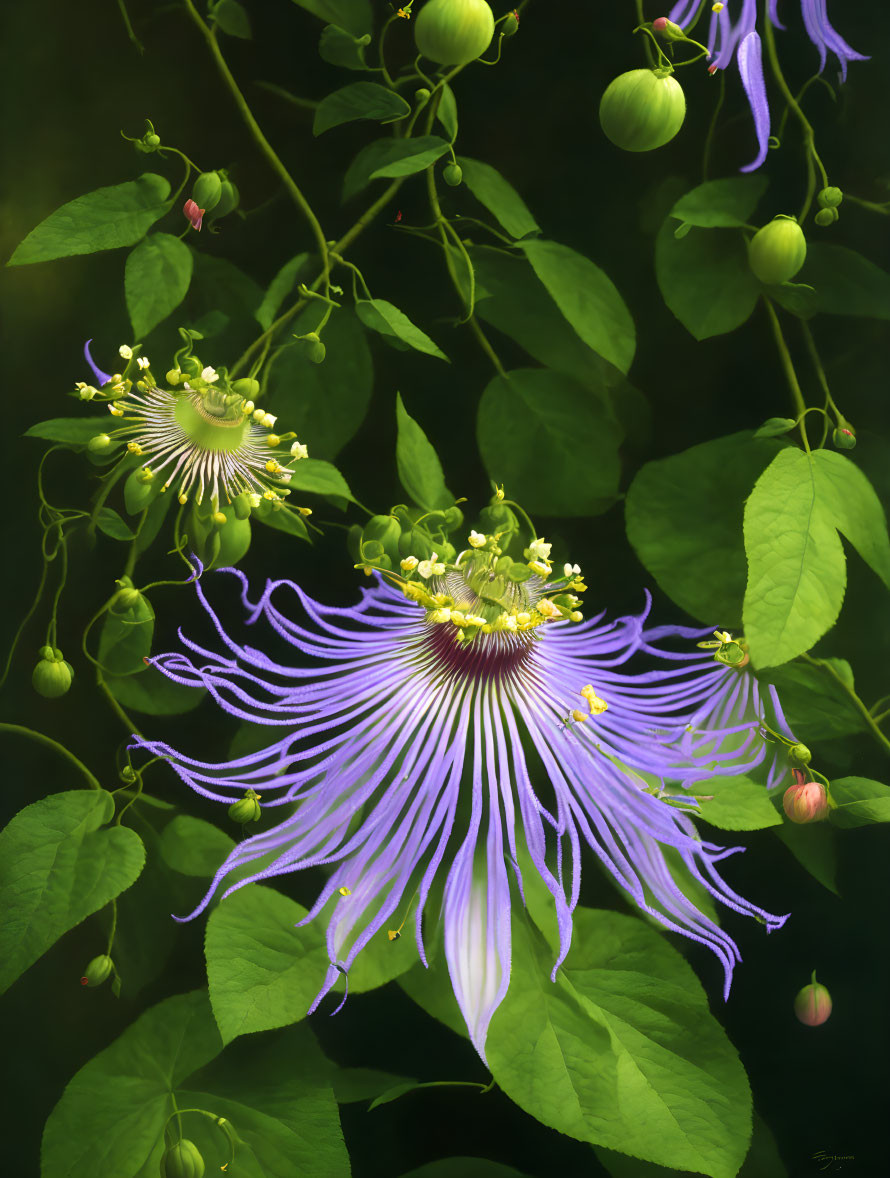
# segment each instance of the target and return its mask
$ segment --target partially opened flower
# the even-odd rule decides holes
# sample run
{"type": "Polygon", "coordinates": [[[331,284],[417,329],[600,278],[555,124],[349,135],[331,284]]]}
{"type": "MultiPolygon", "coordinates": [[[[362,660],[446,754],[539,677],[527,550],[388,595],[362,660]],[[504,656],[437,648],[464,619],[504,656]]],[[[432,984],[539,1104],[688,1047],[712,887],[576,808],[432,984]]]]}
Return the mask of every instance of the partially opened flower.
{"type": "MultiPolygon", "coordinates": [[[[752,113],[758,147],[755,158],[740,170],[744,172],[755,170],[763,164],[768,150],[770,133],[770,116],[762,60],[762,46],[757,24],[759,0],[727,0],[712,6],[707,45],[712,57],[709,67],[710,73],[726,69],[735,59],[752,113]]],[[[804,25],[820,56],[820,72],[824,69],[829,49],[838,58],[842,80],[846,79],[847,62],[854,60],[867,60],[866,56],[855,51],[838,35],[828,21],[826,0],[800,0],[804,25]]],[[[669,19],[685,30],[691,30],[703,8],[700,0],[677,0],[669,14],[669,19]]],[[[769,20],[779,28],[785,30],[778,18],[779,0],[769,0],[769,20]]]]}
{"type": "MultiPolygon", "coordinates": [[[[738,896],[718,872],[718,862],[735,851],[701,839],[687,813],[658,794],[666,775],[695,777],[695,748],[679,751],[671,743],[694,711],[702,716],[704,672],[683,667],[633,674],[623,666],[643,645],[644,616],[583,621],[575,606],[573,565],[562,580],[550,582],[509,561],[494,545],[469,548],[442,572],[420,579],[418,561],[404,560],[400,584],[374,583],[351,609],[323,606],[289,581],[271,581],[253,602],[243,573],[225,570],[239,579],[248,625],[263,620],[298,653],[297,666],[284,663],[229,636],[199,584],[197,590],[223,646],[218,654],[184,636],[185,651],[152,660],[172,681],[205,688],[229,715],[270,728],[270,741],[264,749],[221,764],[195,759],[158,742],[142,741],[200,795],[228,807],[252,789],[265,809],[287,807],[282,822],[239,843],[222,865],[196,915],[236,868],[240,878],[227,890],[317,865],[331,873],[306,921],[326,910],[329,967],[312,1010],[374,936],[394,938],[400,915],[413,898],[417,948],[425,963],[422,918],[432,889],[440,893],[445,953],[453,986],[474,1044],[484,1059],[487,1028],[510,983],[511,905],[526,871],[539,875],[553,898],[561,940],[553,975],[570,947],[585,842],[632,901],[668,928],[710,947],[723,964],[727,991],[738,952],[733,940],[685,895],[668,862],[679,857],[687,874],[725,905],[774,929],[784,922],[738,896]],[[304,621],[293,621],[284,610],[288,597],[302,607],[304,621]]],[[[732,771],[763,758],[762,738],[748,752],[736,750],[732,771]]],[[[709,663],[707,691],[722,691],[709,663]]],[[[719,749],[706,748],[708,762],[719,760],[719,749]]]]}
{"type": "Polygon", "coordinates": [[[291,466],[309,451],[295,442],[289,453],[283,444],[296,436],[271,433],[276,418],[257,409],[244,393],[257,384],[253,380],[230,382],[221,378],[215,369],[193,361],[194,375],[174,369],[167,375],[179,383],[171,390],[157,386],[148,367],[130,354],[128,365],[136,370],[136,383],[120,374],[110,376],[95,367],[87,343],[85,355],[108,402],[109,413],[121,422],[119,427],[108,432],[106,447],[122,441],[130,453],[142,459],[147,478],[162,477],[162,491],[172,487],[182,504],[192,496],[199,505],[206,499],[216,507],[233,502],[241,493],[277,501],[288,493],[284,489],[292,476],[291,466]]]}

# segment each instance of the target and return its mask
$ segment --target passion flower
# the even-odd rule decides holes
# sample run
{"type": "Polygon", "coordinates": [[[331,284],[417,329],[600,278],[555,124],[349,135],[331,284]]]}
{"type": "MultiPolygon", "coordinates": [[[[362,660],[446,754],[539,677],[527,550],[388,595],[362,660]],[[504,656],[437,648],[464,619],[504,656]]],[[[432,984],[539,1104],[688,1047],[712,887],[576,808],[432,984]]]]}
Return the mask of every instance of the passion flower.
{"type": "Polygon", "coordinates": [[[423,56],[442,65],[464,65],[477,58],[488,48],[494,33],[494,17],[487,0],[428,0],[418,15],[415,26],[415,40],[418,51],[423,56]]]}
{"type": "Polygon", "coordinates": [[[604,132],[611,142],[624,150],[639,152],[653,150],[666,144],[677,134],[685,119],[686,105],[683,89],[673,76],[658,70],[638,69],[624,73],[611,82],[602,97],[599,110],[600,122],[604,132]]]}
{"type": "Polygon", "coordinates": [[[806,239],[797,221],[792,217],[780,215],[757,232],[748,244],[748,256],[749,264],[756,277],[765,285],[778,285],[792,279],[803,266],[807,252],[806,239]]]}

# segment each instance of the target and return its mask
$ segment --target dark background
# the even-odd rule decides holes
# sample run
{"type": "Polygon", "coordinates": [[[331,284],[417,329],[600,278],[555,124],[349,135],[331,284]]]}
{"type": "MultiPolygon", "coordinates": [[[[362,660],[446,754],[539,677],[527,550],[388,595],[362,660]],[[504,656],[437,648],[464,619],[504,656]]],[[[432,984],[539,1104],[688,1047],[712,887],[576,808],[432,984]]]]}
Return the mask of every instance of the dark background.
{"type": "MultiPolygon", "coordinates": [[[[653,406],[649,447],[627,457],[625,486],[641,462],[789,412],[787,392],[762,313],[734,334],[697,344],[664,308],[653,277],[651,193],[671,175],[695,185],[716,84],[702,69],[682,74],[690,109],[685,127],[668,148],[638,157],[620,153],[604,140],[595,117],[599,95],[614,74],[643,64],[632,3],[534,0],[500,66],[467,70],[456,85],[461,121],[459,150],[498,166],[520,191],[548,236],[575,247],[603,267],[620,288],[637,322],[639,346],[631,377],[653,406]]],[[[3,12],[3,163],[0,258],[52,209],[86,191],[157,168],[178,184],[178,168],[135,153],[119,134],[141,135],[144,117],[204,167],[230,166],[250,215],[199,245],[236,261],[262,285],[311,238],[247,137],[198,37],[176,4],[133,3],[130,12],[147,52],[140,58],[128,40],[115,2],[32,0],[3,12]]],[[[842,833],[839,901],[810,878],[768,832],[748,837],[749,853],[733,860],[732,882],[741,894],[794,918],[766,943],[756,925],[727,920],[745,958],[724,1008],[714,960],[683,942],[749,1072],[756,1102],[794,1178],[818,1172],[813,1152],[854,1156],[843,1172],[870,1176],[886,1172],[887,1010],[886,833],[875,828],[842,833]],[[836,1009],[824,1028],[803,1028],[791,1015],[791,1000],[814,966],[833,994],[836,1009]]],[[[32,487],[42,443],[18,437],[33,421],[79,412],[64,396],[83,373],[80,348],[93,335],[103,356],[131,337],[123,299],[122,251],[5,271],[1,284],[5,403],[3,614],[9,635],[32,599],[39,572],[32,487]]],[[[436,250],[391,230],[396,208],[350,252],[380,295],[408,309],[455,360],[451,367],[375,345],[375,397],[365,426],[337,459],[359,499],[382,511],[401,498],[393,469],[395,388],[435,442],[455,493],[480,501],[489,491],[473,440],[475,407],[492,370],[469,335],[451,327],[458,307],[436,250]]],[[[85,960],[97,950],[81,929],[69,935],[19,980],[4,1002],[3,1039],[8,1067],[6,1173],[36,1176],[40,1128],[69,1078],[149,1004],[203,983],[200,927],[179,932],[173,967],[129,1004],[76,984],[85,960]]],[[[388,1178],[434,1157],[474,1152],[511,1163],[532,1176],[602,1174],[589,1148],[543,1128],[496,1092],[483,1099],[445,1091],[419,1093],[367,1115],[364,1104],[344,1107],[343,1122],[357,1178],[388,1178]]],[[[252,84],[265,79],[314,99],[353,79],[320,62],[314,51],[320,24],[288,0],[248,0],[256,42],[223,39],[224,50],[258,118],[334,237],[350,226],[364,205],[338,207],[340,177],[367,132],[349,127],[313,140],[310,117],[252,84]]],[[[832,183],[866,198],[884,199],[889,176],[884,2],[834,2],[829,11],[848,42],[874,59],[855,65],[837,105],[818,87],[808,105],[832,183]]],[[[313,1018],[313,1026],[333,1059],[433,1079],[484,1076],[473,1049],[420,1012],[393,986],[352,1000],[338,1019],[313,1018]]],[[[882,491],[887,491],[885,328],[878,320],[822,319],[814,326],[836,400],[860,432],[856,457],[882,491]]],[[[85,667],[64,701],[44,702],[27,685],[43,629],[38,621],[28,631],[1,701],[3,718],[46,731],[68,745],[102,777],[121,730],[88,687],[85,667]]],[[[597,519],[546,524],[565,538],[590,579],[589,603],[616,613],[638,608],[649,579],[625,541],[621,505],[597,519]]],[[[851,553],[847,603],[839,625],[817,651],[851,659],[861,695],[868,701],[889,691],[887,605],[876,580],[851,553]]],[[[346,601],[355,593],[339,530],[333,530],[312,550],[257,528],[247,569],[300,578],[312,591],[346,601]]],[[[104,540],[93,551],[75,548],[60,641],[65,651],[79,647],[79,630],[119,572],[116,546],[104,540]]],[[[51,791],[80,787],[57,758],[7,738],[1,820],[51,791]]],[[[753,132],[736,73],[728,71],[727,102],[710,175],[730,175],[754,154],[753,132]]],[[[761,218],[798,209],[804,171],[792,130],[768,161],[772,185],[758,212],[761,218]]],[[[888,219],[845,205],[830,238],[888,264],[888,219]]],[[[777,34],[786,72],[798,86],[817,65],[794,4],[785,0],[789,33],[777,34]]],[[[886,762],[866,741],[825,746],[824,767],[886,780],[886,762]]],[[[61,457],[51,483],[56,500],[79,504],[92,489],[79,457],[61,457]]],[[[173,745],[185,731],[220,745],[221,716],[203,708],[190,717],[158,722],[173,745]]],[[[159,604],[158,648],[192,605],[179,593],[159,604]]],[[[397,197],[407,223],[426,219],[417,181],[397,197]]],[[[158,775],[151,787],[204,817],[213,817],[158,775]]],[[[619,900],[591,873],[584,902],[617,906],[619,900]]],[[[689,620],[656,589],[655,615],[664,622],[689,620]]],[[[519,350],[495,336],[505,363],[520,362],[519,350]]],[[[294,883],[296,896],[312,895],[312,880],[294,883]]],[[[411,34],[399,23],[391,44],[411,34]]]]}

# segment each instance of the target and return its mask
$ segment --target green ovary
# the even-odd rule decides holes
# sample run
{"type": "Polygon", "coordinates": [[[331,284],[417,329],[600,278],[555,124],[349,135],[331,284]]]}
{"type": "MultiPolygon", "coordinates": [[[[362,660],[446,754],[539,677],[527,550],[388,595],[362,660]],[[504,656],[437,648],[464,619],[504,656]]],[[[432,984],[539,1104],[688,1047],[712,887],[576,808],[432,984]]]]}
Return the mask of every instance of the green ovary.
{"type": "Polygon", "coordinates": [[[183,431],[194,444],[204,450],[230,452],[238,450],[244,442],[250,427],[249,419],[242,416],[240,410],[236,419],[225,417],[212,419],[197,405],[189,398],[181,398],[174,407],[174,417],[183,431]]]}

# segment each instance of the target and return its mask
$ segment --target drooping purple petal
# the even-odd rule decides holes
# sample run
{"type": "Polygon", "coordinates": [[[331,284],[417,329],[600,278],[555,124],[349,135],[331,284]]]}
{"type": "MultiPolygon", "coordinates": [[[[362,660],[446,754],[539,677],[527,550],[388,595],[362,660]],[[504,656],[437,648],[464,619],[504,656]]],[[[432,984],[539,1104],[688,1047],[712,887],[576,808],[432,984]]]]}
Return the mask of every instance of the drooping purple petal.
{"type": "Polygon", "coordinates": [[[845,82],[848,61],[857,61],[868,60],[867,56],[860,54],[847,44],[833,28],[828,20],[826,0],[802,0],[802,14],[807,33],[819,52],[820,58],[820,72],[825,68],[828,50],[834,53],[839,60],[841,77],[845,82]]]}
{"type": "Polygon", "coordinates": [[[97,366],[93,360],[90,349],[92,338],[84,344],[84,355],[87,363],[93,373],[97,383],[97,387],[100,388],[111,381],[111,375],[103,372],[97,366]]]}
{"type": "Polygon", "coordinates": [[[759,35],[755,32],[751,32],[741,42],[738,49],[738,65],[743,84],[753,116],[758,144],[758,152],[753,161],[739,169],[743,172],[749,172],[757,169],[764,163],[769,147],[770,125],[770,115],[762,64],[762,48],[759,35]]]}

